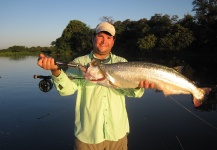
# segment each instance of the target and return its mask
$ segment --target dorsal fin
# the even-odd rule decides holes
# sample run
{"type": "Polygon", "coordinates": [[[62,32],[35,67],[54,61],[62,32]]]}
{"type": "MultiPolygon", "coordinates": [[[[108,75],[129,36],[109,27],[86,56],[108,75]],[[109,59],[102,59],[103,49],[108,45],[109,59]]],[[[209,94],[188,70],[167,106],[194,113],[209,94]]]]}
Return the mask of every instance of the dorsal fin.
{"type": "Polygon", "coordinates": [[[180,73],[181,73],[183,68],[185,67],[183,66],[175,66],[177,67],[173,67],[173,69],[180,73]]]}

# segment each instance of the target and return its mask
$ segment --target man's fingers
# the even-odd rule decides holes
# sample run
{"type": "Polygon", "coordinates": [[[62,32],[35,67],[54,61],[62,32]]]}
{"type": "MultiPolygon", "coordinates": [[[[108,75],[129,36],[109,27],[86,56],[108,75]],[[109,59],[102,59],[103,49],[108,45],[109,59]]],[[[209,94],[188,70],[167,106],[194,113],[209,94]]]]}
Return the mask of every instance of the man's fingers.
{"type": "Polygon", "coordinates": [[[139,87],[142,88],[143,88],[143,82],[142,80],[139,84],[139,87]]]}
{"type": "Polygon", "coordinates": [[[40,58],[45,57],[45,55],[41,53],[39,56],[40,58]]]}
{"type": "Polygon", "coordinates": [[[152,83],[148,86],[153,89],[154,87],[155,89],[155,84],[153,83],[152,83]]]}
{"type": "Polygon", "coordinates": [[[83,72],[86,72],[88,70],[83,66],[79,65],[79,69],[83,72]]]}
{"type": "Polygon", "coordinates": [[[139,87],[143,88],[147,88],[145,89],[150,88],[155,88],[155,84],[154,83],[150,83],[147,81],[142,81],[139,83],[139,87]]]}
{"type": "Polygon", "coordinates": [[[38,59],[38,63],[37,64],[41,67],[46,70],[54,70],[59,68],[55,65],[54,60],[54,59],[50,57],[46,57],[45,55],[41,54],[40,53],[40,58],[38,59]]]}

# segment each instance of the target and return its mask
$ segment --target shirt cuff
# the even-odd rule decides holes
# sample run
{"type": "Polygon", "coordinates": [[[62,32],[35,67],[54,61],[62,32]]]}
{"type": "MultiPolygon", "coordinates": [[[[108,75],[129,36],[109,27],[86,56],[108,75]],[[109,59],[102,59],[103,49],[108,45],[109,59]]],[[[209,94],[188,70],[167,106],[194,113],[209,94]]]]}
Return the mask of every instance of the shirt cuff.
{"type": "Polygon", "coordinates": [[[62,69],[61,72],[59,76],[57,76],[57,77],[52,75],[52,78],[53,82],[58,89],[61,90],[62,90],[62,88],[66,85],[68,77],[67,76],[62,69]]]}

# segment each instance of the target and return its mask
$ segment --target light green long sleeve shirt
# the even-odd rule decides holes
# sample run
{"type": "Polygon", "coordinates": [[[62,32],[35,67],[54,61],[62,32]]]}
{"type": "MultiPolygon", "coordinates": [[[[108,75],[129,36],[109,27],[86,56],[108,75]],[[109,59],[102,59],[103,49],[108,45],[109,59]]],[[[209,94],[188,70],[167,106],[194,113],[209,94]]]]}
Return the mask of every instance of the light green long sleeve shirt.
{"type": "MultiPolygon", "coordinates": [[[[84,79],[69,79],[68,76],[81,77],[82,75],[81,71],[77,69],[73,71],[69,69],[64,74],[63,70],[60,75],[57,77],[52,76],[53,81],[60,95],[65,96],[73,94],[77,91],[77,94],[75,110],[75,135],[81,142],[92,144],[96,144],[104,141],[105,140],[116,141],[124,137],[129,131],[129,123],[126,108],[125,100],[125,96],[132,97],[140,97],[144,94],[144,89],[117,89],[105,87],[91,82],[84,79]]],[[[87,65],[94,57],[91,51],[90,54],[76,58],[74,61],[75,63],[79,63],[83,65],[87,65]]],[[[111,54],[111,59],[106,63],[127,62],[124,58],[111,54]]]]}

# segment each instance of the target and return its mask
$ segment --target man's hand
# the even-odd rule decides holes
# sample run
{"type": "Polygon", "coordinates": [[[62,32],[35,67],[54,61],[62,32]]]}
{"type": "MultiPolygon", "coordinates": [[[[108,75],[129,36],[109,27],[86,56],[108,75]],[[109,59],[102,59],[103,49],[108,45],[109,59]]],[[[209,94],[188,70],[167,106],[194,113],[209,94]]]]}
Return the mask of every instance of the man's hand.
{"type": "Polygon", "coordinates": [[[139,83],[139,87],[142,88],[147,88],[145,89],[150,88],[152,89],[155,88],[155,84],[154,83],[150,83],[147,81],[142,81],[139,83]]]}
{"type": "Polygon", "coordinates": [[[43,54],[40,54],[38,61],[38,63],[37,64],[42,68],[45,70],[56,70],[59,68],[57,67],[59,66],[55,65],[54,60],[52,57],[47,57],[43,54]]]}
{"type": "Polygon", "coordinates": [[[54,58],[48,57],[47,58],[44,54],[40,54],[38,61],[37,65],[38,63],[38,67],[39,66],[45,70],[51,70],[51,71],[54,76],[58,76],[61,72],[58,68],[58,67],[59,66],[55,65],[54,58]]]}

